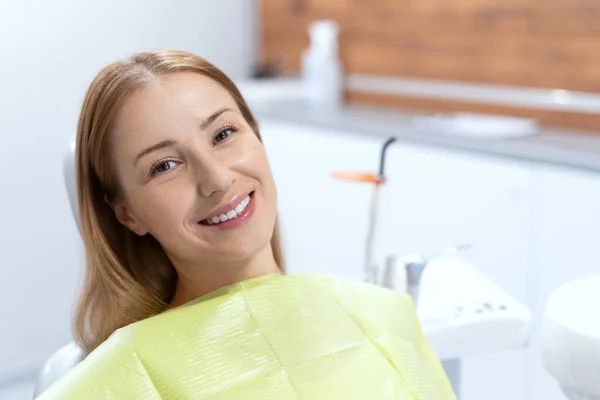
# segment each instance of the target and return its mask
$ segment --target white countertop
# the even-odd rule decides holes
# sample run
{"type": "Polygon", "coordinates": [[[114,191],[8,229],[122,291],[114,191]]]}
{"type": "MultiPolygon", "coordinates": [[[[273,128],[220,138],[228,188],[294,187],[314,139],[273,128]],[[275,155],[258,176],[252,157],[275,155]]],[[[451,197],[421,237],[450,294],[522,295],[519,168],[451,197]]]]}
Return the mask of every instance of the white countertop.
{"type": "Polygon", "coordinates": [[[426,145],[464,150],[488,155],[586,170],[600,172],[600,134],[589,133],[575,130],[542,128],[537,135],[495,140],[486,140],[453,136],[446,134],[416,132],[414,128],[414,118],[424,115],[400,110],[368,106],[352,105],[336,110],[324,110],[311,107],[304,87],[299,79],[275,79],[239,82],[238,86],[258,119],[266,118],[316,126],[350,134],[373,135],[385,137],[394,136],[399,140],[426,145]]]}

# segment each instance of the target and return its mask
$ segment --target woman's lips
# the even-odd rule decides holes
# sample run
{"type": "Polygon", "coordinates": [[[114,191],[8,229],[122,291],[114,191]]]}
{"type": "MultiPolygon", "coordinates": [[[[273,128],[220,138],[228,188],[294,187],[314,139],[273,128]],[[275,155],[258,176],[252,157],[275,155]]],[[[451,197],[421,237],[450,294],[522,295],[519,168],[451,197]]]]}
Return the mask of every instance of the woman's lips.
{"type": "Polygon", "coordinates": [[[212,216],[199,222],[200,225],[210,227],[229,228],[241,225],[242,223],[246,222],[253,213],[255,206],[255,200],[252,191],[251,193],[239,196],[230,202],[216,209],[211,215],[212,216]]]}

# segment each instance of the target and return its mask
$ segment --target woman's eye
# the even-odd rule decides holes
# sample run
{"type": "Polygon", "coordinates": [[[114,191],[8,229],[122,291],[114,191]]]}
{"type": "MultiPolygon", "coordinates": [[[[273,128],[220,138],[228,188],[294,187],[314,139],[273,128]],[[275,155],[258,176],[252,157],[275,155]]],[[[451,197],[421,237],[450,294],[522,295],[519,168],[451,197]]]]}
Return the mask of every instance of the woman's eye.
{"type": "Polygon", "coordinates": [[[235,129],[233,128],[226,128],[217,133],[214,140],[217,143],[222,141],[226,139],[235,132],[235,129]]]}
{"type": "Polygon", "coordinates": [[[151,171],[152,175],[163,173],[169,170],[177,165],[177,162],[172,160],[167,160],[159,163],[154,166],[151,171]]]}

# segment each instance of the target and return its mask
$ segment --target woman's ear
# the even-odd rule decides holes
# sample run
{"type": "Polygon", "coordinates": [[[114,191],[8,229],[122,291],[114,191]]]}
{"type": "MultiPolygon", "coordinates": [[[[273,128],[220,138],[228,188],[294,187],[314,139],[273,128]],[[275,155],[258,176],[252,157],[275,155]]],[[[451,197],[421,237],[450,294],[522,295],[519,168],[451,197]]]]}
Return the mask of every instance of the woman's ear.
{"type": "Polygon", "coordinates": [[[118,221],[123,225],[140,236],[147,235],[148,231],[135,217],[130,211],[125,204],[120,203],[118,204],[114,204],[111,206],[113,210],[118,221]]]}

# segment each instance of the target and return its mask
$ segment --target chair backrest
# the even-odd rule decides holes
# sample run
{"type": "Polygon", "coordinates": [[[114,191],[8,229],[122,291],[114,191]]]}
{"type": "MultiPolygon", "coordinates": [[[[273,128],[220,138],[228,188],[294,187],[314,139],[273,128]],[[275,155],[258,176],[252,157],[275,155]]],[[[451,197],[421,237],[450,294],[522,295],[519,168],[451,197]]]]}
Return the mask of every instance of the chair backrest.
{"type": "MultiPolygon", "coordinates": [[[[33,397],[34,399],[54,383],[64,376],[76,365],[83,359],[83,351],[73,341],[57,350],[46,362],[41,371],[35,388],[33,397]]],[[[77,224],[79,224],[78,213],[77,192],[75,174],[75,160],[76,140],[74,136],[64,156],[63,165],[63,171],[66,188],[73,216],[77,224]]]]}
{"type": "Polygon", "coordinates": [[[73,342],[58,349],[45,363],[40,374],[34,390],[33,399],[37,397],[52,385],[63,377],[83,359],[83,351],[73,342]]]}
{"type": "Polygon", "coordinates": [[[65,154],[63,162],[63,171],[66,188],[73,216],[77,224],[79,224],[78,212],[77,191],[76,182],[75,163],[76,141],[76,137],[74,136],[71,141],[68,150],[65,154]]]}

